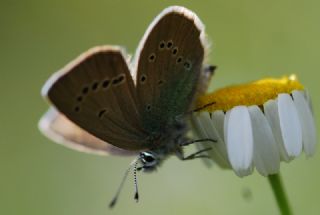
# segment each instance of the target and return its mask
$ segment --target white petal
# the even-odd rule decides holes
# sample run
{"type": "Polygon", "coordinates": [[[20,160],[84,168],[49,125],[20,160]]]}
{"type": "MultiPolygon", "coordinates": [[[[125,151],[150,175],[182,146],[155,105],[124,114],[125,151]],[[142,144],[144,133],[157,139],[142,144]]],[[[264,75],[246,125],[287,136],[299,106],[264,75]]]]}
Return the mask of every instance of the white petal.
{"type": "Polygon", "coordinates": [[[271,128],[266,118],[260,109],[256,106],[251,106],[248,108],[250,115],[251,119],[254,144],[253,161],[256,168],[259,173],[264,176],[277,173],[280,167],[280,156],[277,144],[275,141],[271,128]]]}
{"type": "Polygon", "coordinates": [[[223,131],[224,129],[224,133],[223,137],[224,135],[224,140],[227,146],[228,138],[227,140],[228,136],[228,131],[227,133],[229,120],[231,110],[228,110],[225,115],[224,120],[224,126],[223,131]]]}
{"type": "Polygon", "coordinates": [[[314,115],[314,112],[311,98],[309,92],[306,90],[302,91],[304,92],[304,95],[306,99],[312,114],[314,115]]]}
{"type": "Polygon", "coordinates": [[[215,111],[212,113],[212,117],[211,117],[216,129],[217,129],[217,131],[219,135],[219,137],[223,140],[221,141],[225,141],[224,138],[224,123],[225,113],[221,110],[217,110],[219,111],[215,111]]]}
{"type": "Polygon", "coordinates": [[[301,152],[302,150],[302,136],[301,125],[299,119],[298,114],[293,101],[290,95],[286,94],[279,94],[278,99],[278,110],[280,122],[281,131],[285,148],[289,156],[297,157],[301,152]]]}
{"type": "Polygon", "coordinates": [[[249,175],[252,171],[253,147],[253,140],[252,127],[249,113],[247,107],[243,106],[235,106],[230,112],[229,118],[226,118],[227,128],[225,131],[227,138],[226,137],[227,143],[227,149],[230,162],[236,174],[241,177],[244,176],[249,175]]]}
{"type": "Polygon", "coordinates": [[[202,126],[203,129],[206,134],[206,137],[217,141],[218,142],[204,142],[203,145],[207,148],[209,147],[213,149],[209,151],[208,151],[213,159],[219,166],[223,168],[227,168],[230,167],[227,156],[222,155],[220,152],[219,145],[224,144],[218,136],[217,130],[216,129],[210,117],[210,114],[206,112],[201,112],[199,116],[202,126]]]}
{"type": "Polygon", "coordinates": [[[208,112],[202,112],[199,114],[199,118],[201,122],[203,129],[206,134],[206,137],[215,140],[217,140],[217,137],[218,135],[214,126],[211,120],[210,115],[208,112]]]}
{"type": "MultiPolygon", "coordinates": [[[[207,112],[203,112],[199,114],[198,113],[196,117],[194,117],[194,122],[197,128],[197,129],[199,136],[200,139],[210,138],[205,128],[206,126],[206,117],[209,117],[207,112]]],[[[196,144],[201,147],[198,148],[202,149],[210,147],[213,149],[207,152],[208,154],[212,159],[213,160],[219,164],[219,162],[216,150],[214,147],[214,144],[216,143],[208,142],[203,142],[196,144]]]]}
{"type": "Polygon", "coordinates": [[[307,156],[309,156],[313,155],[315,151],[316,139],[316,130],[313,115],[305,98],[302,91],[293,91],[292,94],[294,99],[294,103],[298,112],[302,130],[302,134],[303,144],[304,150],[307,156]]]}
{"type": "Polygon", "coordinates": [[[200,123],[199,118],[199,113],[194,113],[191,119],[191,121],[193,129],[194,134],[200,139],[206,138],[205,135],[205,133],[200,123]]]}
{"type": "MultiPolygon", "coordinates": [[[[200,139],[207,138],[204,130],[202,127],[201,122],[199,119],[199,115],[198,113],[194,113],[190,121],[193,129],[192,130],[195,135],[196,138],[200,139]]],[[[211,167],[213,163],[212,160],[208,159],[202,159],[204,163],[207,167],[211,167]]],[[[196,143],[195,145],[198,150],[200,150],[206,148],[206,146],[202,144],[204,143],[202,142],[200,143],[196,143]]],[[[208,153],[210,157],[212,157],[212,153],[211,155],[209,151],[208,153]]]]}
{"type": "Polygon", "coordinates": [[[206,142],[202,142],[206,149],[207,148],[212,148],[212,150],[208,151],[208,152],[213,159],[219,166],[223,168],[230,167],[229,163],[228,165],[227,157],[221,154],[219,149],[219,145],[223,144],[218,136],[218,134],[214,125],[210,117],[210,114],[206,112],[201,112],[199,116],[199,119],[201,122],[202,127],[206,135],[206,138],[208,138],[218,141],[216,142],[212,142],[208,141],[206,142]]]}
{"type": "Polygon", "coordinates": [[[224,122],[225,114],[223,111],[219,110],[211,114],[211,119],[214,126],[216,130],[218,139],[217,146],[217,148],[220,154],[223,156],[226,163],[229,168],[231,167],[228,158],[226,145],[224,141],[224,122]]]}
{"type": "MultiPolygon", "coordinates": [[[[203,131],[205,134],[205,138],[209,138],[214,140],[218,140],[217,135],[215,127],[212,125],[211,120],[211,119],[208,112],[201,112],[199,116],[199,120],[201,124],[203,131]]],[[[209,150],[208,152],[211,158],[220,166],[224,166],[223,163],[224,163],[222,158],[221,157],[221,156],[217,150],[217,148],[216,143],[215,143],[208,141],[207,142],[203,142],[201,143],[204,147],[205,148],[211,148],[210,152],[209,150]]]]}
{"type": "Polygon", "coordinates": [[[291,159],[288,154],[285,148],[281,132],[279,115],[278,113],[278,109],[277,102],[274,100],[269,100],[263,105],[264,107],[264,112],[267,119],[270,125],[275,139],[277,143],[280,154],[281,161],[282,160],[287,161],[287,163],[291,159]]]}

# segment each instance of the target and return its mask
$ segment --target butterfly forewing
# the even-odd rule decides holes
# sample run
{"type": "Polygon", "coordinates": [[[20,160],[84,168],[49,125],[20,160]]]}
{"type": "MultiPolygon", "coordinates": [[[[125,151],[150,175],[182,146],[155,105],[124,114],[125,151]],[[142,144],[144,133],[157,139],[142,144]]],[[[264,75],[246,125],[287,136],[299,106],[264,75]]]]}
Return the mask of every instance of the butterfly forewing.
{"type": "Polygon", "coordinates": [[[61,112],[72,121],[93,135],[118,147],[130,150],[140,150],[146,148],[143,141],[145,135],[139,118],[139,114],[136,103],[137,98],[133,81],[126,62],[119,48],[106,46],[95,48],[88,51],[56,74],[48,81],[43,90],[45,94],[54,105],[61,112]]]}
{"type": "Polygon", "coordinates": [[[204,45],[201,37],[203,37],[203,26],[199,19],[191,12],[185,9],[177,8],[173,7],[159,15],[159,16],[148,29],[137,51],[136,62],[137,75],[136,80],[140,112],[141,110],[143,124],[148,131],[155,132],[164,129],[175,117],[185,113],[189,109],[193,99],[202,67],[204,56],[204,45]]]}

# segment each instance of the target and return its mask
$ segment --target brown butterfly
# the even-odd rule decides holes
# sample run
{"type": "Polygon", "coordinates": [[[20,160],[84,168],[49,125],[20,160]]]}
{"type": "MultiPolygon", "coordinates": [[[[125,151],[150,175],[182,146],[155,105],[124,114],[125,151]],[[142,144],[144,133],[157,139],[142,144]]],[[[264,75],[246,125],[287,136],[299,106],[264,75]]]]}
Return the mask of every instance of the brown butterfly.
{"type": "MultiPolygon", "coordinates": [[[[83,54],[56,73],[47,81],[42,90],[42,94],[53,105],[40,121],[39,126],[41,131],[48,137],[59,143],[78,150],[100,154],[131,155],[138,155],[128,169],[115,197],[109,206],[114,206],[123,183],[129,171],[134,167],[134,176],[136,176],[136,170],[153,171],[168,156],[174,154],[183,160],[187,160],[207,156],[202,153],[209,149],[204,149],[188,156],[184,156],[182,147],[198,141],[191,141],[186,137],[188,112],[192,109],[192,105],[199,92],[205,90],[208,81],[215,67],[204,67],[204,59],[207,53],[207,41],[205,37],[204,27],[197,15],[183,7],[173,6],[166,9],[156,17],[147,30],[138,47],[133,61],[129,61],[127,56],[121,48],[116,46],[102,46],[93,48],[83,54]]],[[[138,201],[137,184],[135,197],[138,201]]]]}

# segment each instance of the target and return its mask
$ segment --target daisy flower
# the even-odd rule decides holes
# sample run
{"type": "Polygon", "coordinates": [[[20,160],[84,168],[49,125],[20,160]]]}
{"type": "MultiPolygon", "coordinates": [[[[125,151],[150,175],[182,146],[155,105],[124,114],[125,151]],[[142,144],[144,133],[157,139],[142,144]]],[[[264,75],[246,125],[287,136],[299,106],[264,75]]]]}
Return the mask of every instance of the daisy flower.
{"type": "Polygon", "coordinates": [[[236,174],[241,177],[249,175],[253,172],[254,168],[263,176],[273,175],[279,172],[280,166],[280,161],[288,162],[300,155],[303,150],[307,157],[311,156],[315,153],[316,139],[316,132],[314,116],[309,95],[302,84],[297,79],[295,75],[278,79],[265,79],[245,84],[226,87],[209,94],[200,97],[197,103],[197,112],[194,113],[191,120],[192,127],[195,134],[199,139],[209,138],[217,141],[216,143],[208,142],[203,142],[197,145],[200,148],[212,148],[209,154],[213,161],[223,168],[233,169],[236,174]]]}

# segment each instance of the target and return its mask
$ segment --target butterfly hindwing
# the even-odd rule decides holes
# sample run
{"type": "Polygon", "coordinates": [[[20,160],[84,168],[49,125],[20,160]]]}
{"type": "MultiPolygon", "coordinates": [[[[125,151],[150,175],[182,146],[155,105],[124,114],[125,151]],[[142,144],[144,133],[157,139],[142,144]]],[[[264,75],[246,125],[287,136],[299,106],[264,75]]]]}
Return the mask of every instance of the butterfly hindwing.
{"type": "Polygon", "coordinates": [[[162,130],[177,116],[184,114],[189,109],[194,97],[199,79],[205,53],[204,40],[204,28],[197,16],[187,9],[179,7],[171,7],[158,16],[148,29],[143,39],[140,44],[136,54],[136,62],[137,75],[136,79],[139,102],[139,107],[142,114],[144,127],[151,132],[157,132],[162,130]]]}
{"type": "Polygon", "coordinates": [[[72,122],[68,119],[61,113],[54,108],[52,107],[44,114],[39,122],[39,128],[45,136],[54,141],[69,148],[74,149],[78,151],[96,154],[101,155],[120,155],[124,156],[135,155],[136,153],[132,151],[125,150],[114,146],[90,134],[72,122]]]}
{"type": "Polygon", "coordinates": [[[129,150],[140,150],[146,148],[143,141],[145,135],[139,119],[139,114],[136,103],[137,98],[134,84],[125,59],[120,49],[116,47],[104,46],[91,49],[85,53],[58,72],[51,77],[43,88],[43,94],[52,102],[54,106],[68,118],[83,129],[102,140],[121,148],[129,150]]]}

